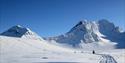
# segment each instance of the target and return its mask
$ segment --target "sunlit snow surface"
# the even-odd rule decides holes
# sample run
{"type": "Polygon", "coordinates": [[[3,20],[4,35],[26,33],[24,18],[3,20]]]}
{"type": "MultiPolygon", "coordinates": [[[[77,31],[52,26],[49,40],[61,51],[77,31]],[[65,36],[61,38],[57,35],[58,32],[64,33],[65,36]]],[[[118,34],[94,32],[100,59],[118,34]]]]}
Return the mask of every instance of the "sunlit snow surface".
{"type": "Polygon", "coordinates": [[[63,62],[84,63],[125,63],[125,49],[120,49],[104,50],[99,50],[97,51],[96,49],[96,54],[92,54],[92,51],[88,50],[90,51],[84,50],[79,50],[67,48],[62,47],[54,45],[51,44],[43,40],[35,40],[22,38],[18,38],[10,37],[0,36],[0,63],[49,63],[53,62],[51,63],[63,62]]]}
{"type": "Polygon", "coordinates": [[[102,48],[100,49],[105,48],[107,49],[112,48],[125,48],[125,32],[122,32],[118,29],[120,28],[116,26],[112,23],[107,20],[103,19],[101,20],[95,21],[91,21],[85,20],[81,21],[77,24],[68,32],[58,36],[52,37],[48,37],[43,39],[50,41],[48,42],[54,41],[58,42],[57,43],[70,45],[71,46],[77,48],[93,49],[102,48]]]}

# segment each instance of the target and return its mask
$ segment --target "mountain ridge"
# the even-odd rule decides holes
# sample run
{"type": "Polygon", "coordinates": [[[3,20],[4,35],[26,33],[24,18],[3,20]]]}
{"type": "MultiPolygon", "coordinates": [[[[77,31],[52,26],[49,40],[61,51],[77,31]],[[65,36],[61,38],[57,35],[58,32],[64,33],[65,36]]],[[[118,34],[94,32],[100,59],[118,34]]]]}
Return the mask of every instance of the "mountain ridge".
{"type": "Polygon", "coordinates": [[[29,39],[42,40],[46,40],[48,42],[52,42],[60,44],[62,44],[70,46],[74,48],[83,48],[87,49],[88,47],[88,49],[95,48],[106,48],[104,47],[110,48],[108,47],[113,48],[125,48],[124,43],[125,45],[125,32],[121,32],[119,29],[119,27],[117,27],[112,23],[105,19],[101,19],[103,20],[94,21],[82,20],[84,21],[79,21],[78,24],[77,24],[66,33],[58,36],[53,37],[49,37],[45,38],[41,37],[34,32],[29,29],[30,28],[23,27],[19,25],[14,26],[10,28],[6,31],[0,34],[0,35],[13,37],[24,38],[29,39]]]}
{"type": "Polygon", "coordinates": [[[85,48],[85,44],[93,44],[94,42],[94,46],[96,44],[97,46],[100,45],[101,42],[101,47],[103,42],[103,46],[105,42],[107,45],[105,45],[106,48],[108,44],[110,46],[114,45],[112,46],[115,48],[125,48],[125,46],[122,44],[125,44],[124,41],[125,37],[124,36],[124,32],[121,32],[119,29],[119,27],[117,27],[112,23],[105,19],[101,19],[103,20],[93,21],[88,21],[86,20],[78,22],[78,24],[77,24],[70,30],[68,31],[70,32],[65,33],[65,34],[54,37],[45,38],[45,40],[50,40],[48,41],[54,40],[58,43],[71,45],[72,47],[85,48]],[[115,46],[117,47],[114,47],[115,46]]]}
{"type": "Polygon", "coordinates": [[[4,32],[0,34],[0,35],[13,37],[24,38],[31,39],[42,40],[42,38],[34,32],[32,31],[28,28],[23,27],[20,25],[16,25],[10,28],[4,32]]]}

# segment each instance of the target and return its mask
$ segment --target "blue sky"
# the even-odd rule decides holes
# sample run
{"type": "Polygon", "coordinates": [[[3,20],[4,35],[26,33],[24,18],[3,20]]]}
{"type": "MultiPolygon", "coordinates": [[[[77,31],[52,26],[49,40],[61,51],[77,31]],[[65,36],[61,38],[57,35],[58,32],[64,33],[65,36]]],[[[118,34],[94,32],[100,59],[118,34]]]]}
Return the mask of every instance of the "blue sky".
{"type": "Polygon", "coordinates": [[[16,25],[18,24],[23,26],[28,27],[40,35],[44,37],[53,36],[54,36],[66,33],[67,32],[76,24],[81,20],[85,19],[90,20],[94,20],[107,19],[112,22],[116,25],[122,27],[120,28],[125,28],[125,0],[0,0],[0,32],[2,32],[6,30],[12,26],[16,25]]]}

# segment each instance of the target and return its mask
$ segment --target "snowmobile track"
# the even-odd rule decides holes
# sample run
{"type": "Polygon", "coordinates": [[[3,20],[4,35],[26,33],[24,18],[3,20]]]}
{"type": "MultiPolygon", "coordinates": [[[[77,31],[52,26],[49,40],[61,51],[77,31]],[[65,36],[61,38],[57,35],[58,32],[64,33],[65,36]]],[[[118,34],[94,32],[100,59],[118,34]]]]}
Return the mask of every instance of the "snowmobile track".
{"type": "Polygon", "coordinates": [[[112,56],[104,54],[101,54],[102,57],[99,63],[117,63],[117,62],[112,56]]]}

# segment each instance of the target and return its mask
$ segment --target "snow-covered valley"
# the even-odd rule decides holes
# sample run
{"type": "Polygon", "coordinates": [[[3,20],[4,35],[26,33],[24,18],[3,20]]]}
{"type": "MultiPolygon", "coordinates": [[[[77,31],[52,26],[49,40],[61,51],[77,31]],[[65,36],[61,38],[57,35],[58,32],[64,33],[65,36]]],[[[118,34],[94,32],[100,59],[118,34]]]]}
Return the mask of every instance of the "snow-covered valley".
{"type": "Polygon", "coordinates": [[[107,63],[105,62],[110,63],[123,63],[125,62],[124,57],[125,59],[125,49],[121,49],[105,50],[98,50],[97,49],[96,54],[92,54],[92,51],[82,50],[73,49],[67,48],[56,46],[52,44],[50,44],[47,42],[43,40],[34,40],[30,39],[18,38],[12,37],[0,36],[0,62],[3,63],[42,63],[40,62],[45,63],[50,63],[48,62],[52,63],[61,62],[71,62],[75,63],[73,62],[84,63],[107,63]],[[113,60],[106,60],[106,57],[103,57],[103,54],[107,55],[111,55],[108,58],[111,56],[115,59],[113,60]]]}

